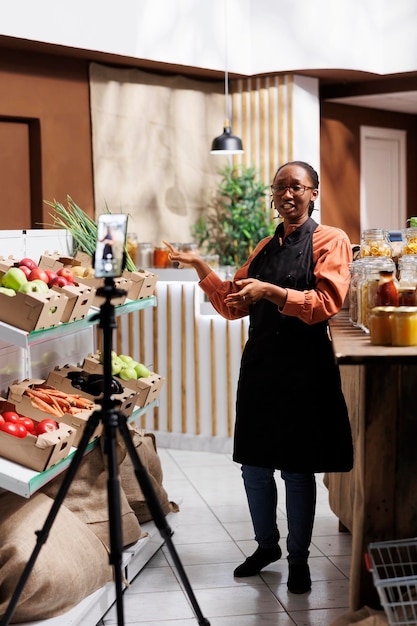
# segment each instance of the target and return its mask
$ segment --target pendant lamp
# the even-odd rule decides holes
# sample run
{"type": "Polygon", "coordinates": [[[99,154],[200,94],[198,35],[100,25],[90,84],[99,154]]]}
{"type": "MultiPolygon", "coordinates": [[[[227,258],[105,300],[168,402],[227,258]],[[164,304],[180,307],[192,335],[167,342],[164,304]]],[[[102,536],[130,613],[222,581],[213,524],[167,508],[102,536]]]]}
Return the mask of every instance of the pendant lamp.
{"type": "Polygon", "coordinates": [[[225,75],[225,99],[226,117],[222,134],[213,140],[210,154],[217,155],[226,155],[243,154],[244,150],[243,149],[242,140],[238,137],[232,134],[231,124],[230,124],[229,101],[228,81],[227,60],[227,17],[226,10],[227,0],[224,0],[225,12],[225,75]]]}

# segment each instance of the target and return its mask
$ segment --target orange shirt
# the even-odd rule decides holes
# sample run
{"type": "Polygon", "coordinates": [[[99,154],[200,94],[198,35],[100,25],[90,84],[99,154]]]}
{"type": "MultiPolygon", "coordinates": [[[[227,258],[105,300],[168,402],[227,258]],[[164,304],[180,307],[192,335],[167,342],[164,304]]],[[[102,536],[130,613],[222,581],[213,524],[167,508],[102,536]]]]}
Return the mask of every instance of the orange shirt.
{"type": "MultiPolygon", "coordinates": [[[[314,268],[316,283],[315,289],[301,291],[288,288],[286,304],[279,311],[285,315],[297,317],[307,324],[312,324],[331,318],[341,309],[349,288],[350,280],[350,274],[349,265],[352,260],[352,252],[350,240],[342,230],[332,227],[319,224],[313,233],[312,237],[314,268]]],[[[233,281],[223,281],[213,270],[200,282],[200,286],[207,295],[217,312],[227,319],[237,319],[248,314],[249,308],[230,308],[225,305],[224,299],[227,294],[241,290],[233,281]]],[[[249,265],[253,259],[272,238],[268,237],[259,242],[253,253],[242,267],[235,273],[234,280],[247,278],[249,265]]]]}

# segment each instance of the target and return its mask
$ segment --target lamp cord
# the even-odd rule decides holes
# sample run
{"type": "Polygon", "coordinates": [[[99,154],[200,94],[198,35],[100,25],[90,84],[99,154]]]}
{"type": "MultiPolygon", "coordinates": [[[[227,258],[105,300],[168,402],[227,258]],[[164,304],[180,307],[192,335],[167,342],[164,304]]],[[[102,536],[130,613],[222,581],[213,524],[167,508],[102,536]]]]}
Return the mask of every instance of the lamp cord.
{"type": "Polygon", "coordinates": [[[228,53],[227,30],[227,1],[229,0],[224,0],[224,43],[225,65],[225,94],[226,104],[225,108],[226,118],[226,124],[224,125],[230,126],[230,109],[229,100],[228,67],[228,53]]]}

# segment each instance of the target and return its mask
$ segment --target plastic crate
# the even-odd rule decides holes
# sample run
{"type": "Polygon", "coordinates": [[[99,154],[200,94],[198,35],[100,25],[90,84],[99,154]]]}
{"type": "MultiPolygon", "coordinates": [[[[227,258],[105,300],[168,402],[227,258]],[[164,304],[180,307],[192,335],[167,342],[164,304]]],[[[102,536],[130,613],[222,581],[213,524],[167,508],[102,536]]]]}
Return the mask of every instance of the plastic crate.
{"type": "Polygon", "coordinates": [[[391,541],[375,542],[369,544],[367,561],[368,569],[372,572],[374,583],[379,595],[382,606],[387,616],[390,625],[417,625],[417,538],[409,539],[391,541]]]}

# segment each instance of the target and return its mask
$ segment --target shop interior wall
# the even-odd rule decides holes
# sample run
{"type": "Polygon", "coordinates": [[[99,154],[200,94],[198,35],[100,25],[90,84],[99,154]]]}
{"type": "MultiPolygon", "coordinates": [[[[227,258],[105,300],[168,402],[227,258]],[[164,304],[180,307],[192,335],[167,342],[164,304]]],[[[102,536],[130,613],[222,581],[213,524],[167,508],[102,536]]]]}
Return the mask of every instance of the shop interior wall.
{"type": "Polygon", "coordinates": [[[0,203],[2,218],[1,229],[16,229],[39,228],[43,222],[50,223],[49,208],[44,201],[55,199],[65,204],[67,193],[88,213],[93,215],[94,205],[89,97],[88,64],[84,60],[24,51],[2,50],[0,66],[0,203]]]}
{"type": "Polygon", "coordinates": [[[360,126],[371,126],[405,130],[407,134],[407,187],[406,191],[407,217],[417,215],[417,178],[415,174],[417,166],[417,116],[412,115],[322,101],[321,106],[321,121],[320,142],[321,164],[321,219],[323,223],[339,227],[345,230],[353,243],[360,243],[360,126]]]}

